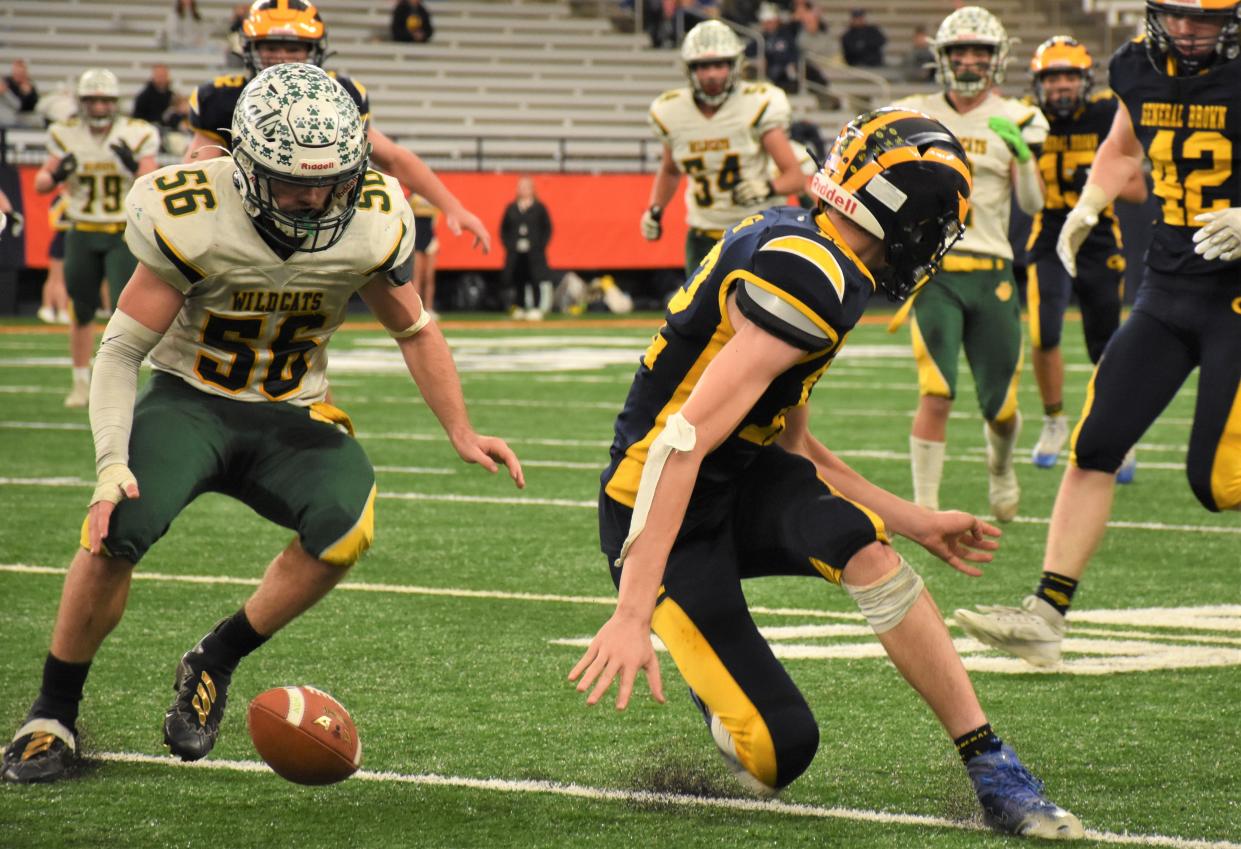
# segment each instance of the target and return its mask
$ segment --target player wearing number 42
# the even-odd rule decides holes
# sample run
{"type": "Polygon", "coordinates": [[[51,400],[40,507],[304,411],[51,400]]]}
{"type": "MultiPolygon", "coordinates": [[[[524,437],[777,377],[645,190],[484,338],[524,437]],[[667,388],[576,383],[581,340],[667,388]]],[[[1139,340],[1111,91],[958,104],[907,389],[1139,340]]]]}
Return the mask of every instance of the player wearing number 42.
{"type": "Polygon", "coordinates": [[[244,91],[233,117],[233,157],[165,168],[139,180],[126,199],[128,243],[139,261],[101,343],[89,405],[99,479],[65,585],[39,695],[4,755],[2,775],[9,782],[49,781],[65,776],[76,756],[79,705],[91,660],[124,611],[133,567],[195,497],[211,490],[232,496],[297,535],[271,563],[254,594],[183,656],[174,676],[175,698],[164,719],[164,738],[173,753],[188,761],[205,757],[217,739],[232,673],[242,658],[327,594],[373,540],[374,472],[344,412],[323,402],[327,390],[325,345],[345,317],[349,297],[356,291],[398,344],[412,377],[462,460],[496,471],[502,462],[518,487],[525,485],[518,459],[501,439],[477,434],[470,426],[451,352],[410,285],[414,218],[396,180],[369,170],[365,130],[354,102],[341,86],[311,64],[281,64],[259,74],[244,91]],[[155,373],[135,407],[138,368],[149,352],[155,373]]]}

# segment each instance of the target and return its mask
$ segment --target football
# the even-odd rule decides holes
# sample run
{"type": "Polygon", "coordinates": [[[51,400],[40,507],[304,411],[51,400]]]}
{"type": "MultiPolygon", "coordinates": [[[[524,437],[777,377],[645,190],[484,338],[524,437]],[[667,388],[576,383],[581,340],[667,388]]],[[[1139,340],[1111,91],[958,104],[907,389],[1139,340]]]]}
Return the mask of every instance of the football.
{"type": "Polygon", "coordinates": [[[289,686],[270,689],[261,693],[250,702],[247,719],[250,735],[257,752],[276,773],[289,781],[306,785],[326,785],[345,780],[359,768],[361,760],[361,743],[355,724],[346,709],[328,693],[311,686],[289,686]]]}

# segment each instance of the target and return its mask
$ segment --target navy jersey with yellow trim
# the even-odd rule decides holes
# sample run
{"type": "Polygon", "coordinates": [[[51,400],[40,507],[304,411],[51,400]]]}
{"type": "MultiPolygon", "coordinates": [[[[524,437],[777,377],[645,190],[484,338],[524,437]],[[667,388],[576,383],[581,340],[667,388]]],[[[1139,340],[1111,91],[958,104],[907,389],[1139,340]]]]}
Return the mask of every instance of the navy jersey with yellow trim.
{"type": "MultiPolygon", "coordinates": [[[[1049,134],[1038,157],[1038,165],[1046,186],[1044,207],[1035,217],[1027,245],[1031,261],[1054,255],[1056,242],[1066,217],[1077,202],[1100,144],[1107,137],[1118,107],[1118,102],[1110,90],[1093,96],[1069,117],[1051,119],[1049,134]]],[[[1113,253],[1121,249],[1120,232],[1113,207],[1109,205],[1099,217],[1099,222],[1088,236],[1081,250],[1090,252],[1113,253]]]]}
{"type": "Polygon", "coordinates": [[[649,446],[662,430],[668,418],[682,407],[710,362],[735,333],[725,305],[734,291],[738,308],[747,319],[807,354],[773,381],[729,437],[703,460],[699,482],[725,482],[748,465],[763,446],[772,443],[784,429],[786,412],[804,403],[865,309],[875,289],[874,281],[825,216],[793,207],[779,207],[743,219],[705,257],[693,276],[671,300],[662,326],[645,353],[616,424],[610,464],[601,479],[609,497],[632,507],[649,446]]]}
{"type": "Polygon", "coordinates": [[[1154,195],[1161,201],[1146,258],[1151,269],[1170,274],[1212,274],[1241,264],[1205,260],[1193,252],[1192,234],[1201,226],[1195,219],[1200,213],[1241,206],[1241,103],[1236,92],[1241,91],[1241,60],[1219,62],[1201,74],[1182,77],[1170,76],[1155,69],[1148,57],[1143,37],[1123,45],[1110,60],[1109,71],[1112,88],[1127,107],[1136,134],[1151,163],[1154,195]]]}
{"type": "MultiPolygon", "coordinates": [[[[200,85],[192,94],[189,101],[189,123],[194,130],[229,147],[233,114],[242,91],[250,79],[244,74],[216,76],[211,82],[200,85]]],[[[369,102],[365,87],[346,76],[328,70],[328,75],[340,83],[356,104],[364,124],[369,121],[369,102]]]]}

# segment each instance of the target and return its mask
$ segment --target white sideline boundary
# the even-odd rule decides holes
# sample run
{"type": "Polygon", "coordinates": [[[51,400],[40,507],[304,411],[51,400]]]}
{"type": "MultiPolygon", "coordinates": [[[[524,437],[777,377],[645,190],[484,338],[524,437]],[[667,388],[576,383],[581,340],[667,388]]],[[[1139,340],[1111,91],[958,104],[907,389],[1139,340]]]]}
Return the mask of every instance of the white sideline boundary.
{"type": "MultiPolygon", "coordinates": [[[[485,779],[433,774],[409,774],[361,770],[348,780],[443,787],[505,793],[539,794],[597,801],[663,805],[757,813],[781,816],[941,828],[975,832],[991,831],[975,822],[951,820],[933,816],[789,803],[773,800],[696,796],[603,788],[543,781],[490,778],[485,779]]],[[[269,772],[268,766],[258,761],[209,760],[187,763],[170,756],[156,756],[128,753],[107,752],[92,755],[91,759],[114,763],[152,765],[188,769],[207,769],[255,773],[269,772]]],[[[1169,847],[1173,849],[1241,849],[1241,844],[1161,835],[1143,835],[1086,830],[1086,839],[1116,845],[1169,847]]]]}

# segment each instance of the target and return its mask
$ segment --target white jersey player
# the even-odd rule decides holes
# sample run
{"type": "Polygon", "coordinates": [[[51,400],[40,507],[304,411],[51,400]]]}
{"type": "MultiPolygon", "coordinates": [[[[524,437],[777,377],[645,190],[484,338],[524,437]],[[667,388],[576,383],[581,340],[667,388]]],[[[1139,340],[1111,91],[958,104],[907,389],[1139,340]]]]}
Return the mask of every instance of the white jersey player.
{"type": "Polygon", "coordinates": [[[960,139],[973,165],[974,189],[965,235],[945,258],[942,274],[916,300],[911,331],[919,378],[919,403],[910,438],[914,501],[937,510],[949,415],[954,400],[959,356],[963,347],[975,380],[977,396],[985,424],[989,480],[988,495],[993,516],[1004,522],[1015,518],[1019,502],[1019,487],[1012,458],[1020,426],[1017,393],[1022,348],[1019,297],[1012,271],[1013,252],[1007,237],[1012,197],[1031,216],[1043,206],[1043,187],[1036,154],[1048,134],[1049,124],[1038,108],[998,94],[1011,46],[1001,21],[982,7],[965,6],[946,17],[938,29],[934,45],[943,92],[908,98],[900,102],[940,120],[960,139]]]}
{"type": "Polygon", "coordinates": [[[661,218],[683,175],[689,177],[684,194],[689,230],[686,243],[686,278],[727,229],[751,214],[782,203],[785,196],[802,191],[805,179],[786,135],[792,113],[784,91],[768,83],[739,81],[744,45],[726,24],[713,20],[698,24],[686,35],[680,53],[690,85],[664,92],[653,101],[648,118],[654,133],[663,145],[662,158],[641,223],[644,238],[654,241],[662,235],[661,218]],[[772,162],[779,171],[774,180],[767,177],[772,162]]]}
{"type": "Polygon", "coordinates": [[[243,91],[232,121],[233,156],[164,169],[141,181],[128,198],[128,238],[140,260],[101,342],[90,406],[98,476],[78,552],[68,573],[39,696],[4,754],[0,779],[20,783],[55,780],[67,775],[79,752],[75,723],[90,662],[122,614],[134,566],[198,493],[213,491],[235,498],[296,535],[267,569],[255,593],[181,658],[174,675],[175,698],[164,717],[164,742],[183,761],[206,757],[217,739],[232,673],[242,659],[325,595],[369,546],[374,532],[375,474],[343,411],[315,401],[324,391],[322,350],[355,290],[397,342],[410,373],[462,459],[494,471],[503,462],[517,486],[525,485],[518,459],[502,440],[472,430],[448,345],[409,284],[414,236],[411,211],[395,180],[367,171],[369,147],[356,105],[344,88],[315,66],[287,62],[262,71],[243,91]],[[151,352],[155,373],[135,405],[139,366],[151,352]]]}
{"type": "Polygon", "coordinates": [[[73,380],[66,407],[86,407],[89,395],[90,357],[94,348],[94,317],[102,304],[100,286],[106,278],[113,306],[134,269],[134,259],[121,236],[125,226],[124,198],[136,177],[154,170],[160,142],[159,130],[147,122],[122,116],[118,112],[119,82],[109,69],[92,68],[81,74],[76,87],[79,115],[51,125],[46,136],[47,156],[33,183],[36,193],[54,193],[63,182],[68,205],[67,219],[72,222],[65,239],[64,276],[72,309],[69,339],[73,380]]]}

